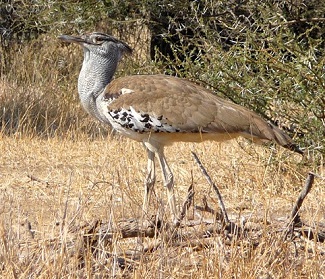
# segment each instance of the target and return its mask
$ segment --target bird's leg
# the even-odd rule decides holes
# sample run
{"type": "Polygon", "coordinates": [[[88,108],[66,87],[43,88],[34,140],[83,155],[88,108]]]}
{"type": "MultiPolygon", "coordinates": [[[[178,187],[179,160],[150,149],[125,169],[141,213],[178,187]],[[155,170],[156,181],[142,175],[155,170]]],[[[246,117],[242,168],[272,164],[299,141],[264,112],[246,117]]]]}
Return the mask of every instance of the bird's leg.
{"type": "Polygon", "coordinates": [[[167,190],[167,196],[169,205],[171,210],[172,216],[174,222],[177,222],[177,214],[175,198],[174,191],[174,182],[173,175],[167,163],[166,159],[164,155],[163,150],[159,150],[157,153],[161,169],[163,174],[164,184],[167,190]]]}
{"type": "Polygon", "coordinates": [[[147,174],[145,182],[145,189],[143,206],[143,210],[144,214],[147,214],[150,200],[154,184],[155,184],[155,163],[154,161],[155,157],[155,153],[146,148],[147,149],[148,157],[147,174]]]}

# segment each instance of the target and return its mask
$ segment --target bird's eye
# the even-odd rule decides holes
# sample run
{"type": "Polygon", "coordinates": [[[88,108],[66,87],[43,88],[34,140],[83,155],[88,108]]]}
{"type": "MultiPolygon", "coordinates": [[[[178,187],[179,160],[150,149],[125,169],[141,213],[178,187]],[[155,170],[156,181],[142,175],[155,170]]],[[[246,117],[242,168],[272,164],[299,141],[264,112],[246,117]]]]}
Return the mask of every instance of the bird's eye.
{"type": "Polygon", "coordinates": [[[93,41],[95,44],[100,44],[104,42],[104,40],[100,37],[95,37],[94,36],[93,41]]]}

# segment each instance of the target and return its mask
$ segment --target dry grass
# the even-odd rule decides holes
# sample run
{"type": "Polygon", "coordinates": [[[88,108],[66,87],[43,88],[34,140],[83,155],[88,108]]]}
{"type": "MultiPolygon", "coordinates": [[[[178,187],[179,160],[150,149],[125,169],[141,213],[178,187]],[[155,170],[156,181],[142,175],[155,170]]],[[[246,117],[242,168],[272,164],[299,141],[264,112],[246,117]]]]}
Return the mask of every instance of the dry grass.
{"type": "MultiPolygon", "coordinates": [[[[3,278],[106,278],[123,276],[136,278],[324,278],[325,268],[325,246],[311,241],[300,241],[296,248],[291,242],[284,242],[275,232],[272,221],[280,217],[287,217],[304,181],[306,173],[297,166],[300,157],[281,149],[277,154],[262,147],[253,147],[245,142],[211,143],[196,145],[180,143],[167,149],[167,155],[175,175],[178,203],[182,201],[193,178],[196,193],[195,204],[202,204],[201,199],[205,194],[211,207],[217,205],[213,192],[208,186],[191,157],[189,150],[195,150],[213,179],[219,186],[232,219],[236,221],[242,215],[266,219],[272,222],[264,226],[261,244],[255,248],[247,241],[236,241],[227,244],[222,236],[216,236],[210,248],[202,249],[169,247],[167,241],[159,249],[136,260],[132,269],[120,269],[116,261],[99,256],[83,255],[83,262],[79,259],[80,242],[71,241],[80,238],[81,231],[72,231],[98,219],[113,222],[129,217],[141,216],[142,192],[146,164],[144,151],[140,144],[125,139],[113,138],[91,140],[81,136],[75,140],[60,138],[49,139],[8,137],[2,136],[0,143],[0,185],[1,189],[0,222],[0,273],[3,278]]],[[[324,181],[317,180],[302,209],[302,217],[310,223],[324,222],[325,211],[324,202],[325,198],[324,181]]],[[[139,240],[122,240],[117,238],[109,246],[103,244],[102,249],[111,253],[139,248],[139,240]]],[[[151,209],[152,213],[157,213],[159,207],[165,206],[165,193],[159,176],[156,185],[156,194],[151,209]]],[[[324,170],[319,168],[318,173],[324,176],[324,170]]]]}
{"type": "MultiPolygon", "coordinates": [[[[244,141],[223,143],[187,144],[180,143],[166,149],[167,157],[175,175],[177,201],[181,204],[192,181],[194,186],[196,205],[202,205],[202,197],[207,196],[210,207],[218,207],[215,195],[191,157],[190,150],[195,151],[222,193],[231,220],[238,222],[242,216],[246,216],[246,220],[261,219],[264,223],[260,237],[260,244],[254,248],[254,239],[226,241],[223,235],[214,236],[208,248],[169,246],[168,235],[158,249],[131,262],[132,269],[118,267],[121,259],[107,256],[107,252],[114,254],[141,248],[143,239],[125,240],[115,237],[111,243],[98,243],[102,253],[92,254],[90,249],[83,249],[82,236],[88,225],[97,220],[114,223],[125,218],[141,216],[143,193],[143,183],[146,167],[146,156],[141,144],[121,138],[102,137],[102,128],[81,110],[76,91],[76,80],[80,65],[80,50],[61,45],[52,38],[50,43],[40,36],[39,43],[48,47],[35,52],[32,46],[26,46],[13,62],[12,70],[7,77],[0,80],[1,127],[0,138],[0,278],[108,278],[112,277],[151,278],[324,278],[325,268],[325,248],[323,244],[312,241],[284,242],[276,232],[275,223],[288,216],[309,170],[324,176],[323,164],[312,170],[299,164],[301,157],[280,148],[277,153],[263,147],[253,146],[244,141]]],[[[325,222],[325,199],[324,180],[316,179],[313,189],[304,202],[301,214],[303,219],[311,225],[325,222]]],[[[156,214],[166,207],[166,198],[159,172],[150,212],[156,214]]],[[[152,67],[147,72],[155,72],[152,67]]],[[[145,65],[138,71],[143,72],[145,65]]]]}

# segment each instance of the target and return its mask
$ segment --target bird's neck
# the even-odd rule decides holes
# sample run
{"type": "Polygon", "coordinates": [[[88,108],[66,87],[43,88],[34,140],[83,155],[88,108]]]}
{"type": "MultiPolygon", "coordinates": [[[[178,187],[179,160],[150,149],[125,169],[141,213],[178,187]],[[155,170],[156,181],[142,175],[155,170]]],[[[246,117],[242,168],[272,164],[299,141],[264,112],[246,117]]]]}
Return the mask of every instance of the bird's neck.
{"type": "Polygon", "coordinates": [[[116,70],[117,66],[117,61],[114,61],[114,59],[106,58],[99,56],[95,56],[88,52],[84,52],[84,59],[81,71],[80,72],[78,80],[78,91],[81,102],[86,111],[93,116],[103,121],[101,114],[96,105],[97,98],[101,98],[101,96],[104,92],[105,87],[109,84],[116,70]]]}

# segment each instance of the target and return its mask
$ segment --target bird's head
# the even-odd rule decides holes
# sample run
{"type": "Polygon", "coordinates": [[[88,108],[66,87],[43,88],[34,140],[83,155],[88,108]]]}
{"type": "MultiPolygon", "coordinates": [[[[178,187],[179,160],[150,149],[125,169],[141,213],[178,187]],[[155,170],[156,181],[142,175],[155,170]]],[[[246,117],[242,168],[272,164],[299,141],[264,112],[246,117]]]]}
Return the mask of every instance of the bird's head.
{"type": "Polygon", "coordinates": [[[62,35],[58,37],[60,40],[71,43],[76,43],[82,46],[85,52],[88,52],[97,56],[101,56],[102,57],[111,59],[116,56],[118,62],[124,54],[131,54],[132,50],[130,46],[123,42],[117,39],[112,36],[102,33],[98,32],[93,33],[85,34],[81,36],[62,35]]]}

